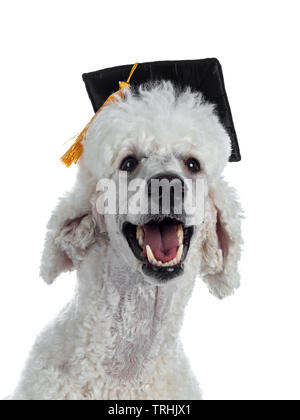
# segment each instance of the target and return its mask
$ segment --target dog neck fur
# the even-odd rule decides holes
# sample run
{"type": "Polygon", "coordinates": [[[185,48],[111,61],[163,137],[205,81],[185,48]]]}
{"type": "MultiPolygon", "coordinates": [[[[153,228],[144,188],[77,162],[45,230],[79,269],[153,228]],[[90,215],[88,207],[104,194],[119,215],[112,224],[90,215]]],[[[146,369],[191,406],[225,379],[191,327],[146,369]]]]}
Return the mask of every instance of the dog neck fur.
{"type": "Polygon", "coordinates": [[[152,372],[159,355],[163,354],[166,359],[172,352],[176,353],[176,348],[178,344],[178,337],[185,305],[193,289],[194,281],[186,275],[182,280],[183,284],[179,282],[172,282],[161,287],[148,284],[140,274],[129,270],[117,256],[112,248],[101,240],[90,252],[80,269],[78,275],[79,281],[78,285],[77,312],[83,322],[91,326],[87,339],[94,342],[93,348],[101,350],[98,356],[105,374],[109,380],[125,385],[128,381],[137,386],[143,377],[143,383],[151,380],[152,372]],[[174,322],[174,315],[178,318],[179,322],[174,322]]]}

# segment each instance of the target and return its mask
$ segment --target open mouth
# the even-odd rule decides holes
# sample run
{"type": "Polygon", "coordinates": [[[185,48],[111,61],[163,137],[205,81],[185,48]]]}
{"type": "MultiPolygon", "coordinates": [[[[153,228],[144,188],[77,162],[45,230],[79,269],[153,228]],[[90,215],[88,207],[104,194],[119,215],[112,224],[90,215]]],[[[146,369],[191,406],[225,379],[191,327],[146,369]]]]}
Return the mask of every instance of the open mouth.
{"type": "Polygon", "coordinates": [[[181,275],[184,269],[184,261],[188,253],[190,242],[193,232],[193,227],[185,227],[183,223],[170,217],[157,220],[152,220],[143,225],[134,225],[128,222],[123,225],[123,232],[127,240],[130,247],[136,258],[143,262],[143,270],[146,275],[153,277],[161,281],[164,281],[181,275]]]}

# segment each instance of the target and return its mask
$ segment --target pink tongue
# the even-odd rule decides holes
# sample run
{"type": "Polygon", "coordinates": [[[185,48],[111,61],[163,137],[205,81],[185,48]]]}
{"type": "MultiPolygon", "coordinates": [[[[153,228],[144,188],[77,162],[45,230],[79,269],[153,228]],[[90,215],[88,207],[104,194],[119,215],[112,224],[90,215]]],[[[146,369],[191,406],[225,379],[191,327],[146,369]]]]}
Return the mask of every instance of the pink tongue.
{"type": "Polygon", "coordinates": [[[177,236],[177,224],[170,222],[171,223],[166,222],[164,223],[151,223],[143,226],[144,233],[145,235],[144,240],[143,251],[141,255],[144,257],[146,256],[146,245],[149,245],[156,259],[164,263],[170,261],[176,257],[178,246],[179,248],[179,242],[177,236]]]}

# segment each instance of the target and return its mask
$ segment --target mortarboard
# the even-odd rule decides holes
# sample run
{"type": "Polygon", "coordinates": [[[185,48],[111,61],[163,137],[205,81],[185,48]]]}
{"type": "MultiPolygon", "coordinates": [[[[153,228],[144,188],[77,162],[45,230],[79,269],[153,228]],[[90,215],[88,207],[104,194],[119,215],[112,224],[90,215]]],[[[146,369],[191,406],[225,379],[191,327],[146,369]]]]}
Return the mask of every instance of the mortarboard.
{"type": "MultiPolygon", "coordinates": [[[[234,162],[240,161],[241,157],[237,138],[228,99],[225,88],[224,80],[221,66],[219,62],[216,58],[207,58],[209,59],[190,60],[150,62],[131,65],[124,65],[87,73],[83,74],[83,79],[94,110],[97,115],[101,108],[111,101],[115,100],[114,95],[118,94],[123,98],[123,88],[129,86],[129,80],[132,88],[136,89],[142,84],[164,80],[170,80],[178,89],[183,89],[189,86],[193,91],[197,91],[202,93],[205,100],[216,105],[216,111],[230,138],[232,151],[229,161],[234,162]],[[119,90],[116,92],[119,80],[128,80],[125,82],[119,82],[119,90]]],[[[63,162],[68,166],[73,162],[77,162],[82,152],[82,148],[81,143],[90,124],[90,122],[77,138],[76,142],[66,154],[62,158],[63,162]]]]}

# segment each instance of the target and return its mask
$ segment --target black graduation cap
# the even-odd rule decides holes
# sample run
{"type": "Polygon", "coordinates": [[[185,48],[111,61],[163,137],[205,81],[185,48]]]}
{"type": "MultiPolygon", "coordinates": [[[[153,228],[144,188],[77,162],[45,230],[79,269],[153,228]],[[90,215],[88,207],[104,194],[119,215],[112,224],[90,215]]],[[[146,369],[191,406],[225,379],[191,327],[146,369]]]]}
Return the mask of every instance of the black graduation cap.
{"type": "MultiPolygon", "coordinates": [[[[193,91],[200,91],[206,100],[216,105],[216,110],[222,123],[227,131],[230,137],[232,145],[232,152],[229,161],[236,162],[241,160],[240,152],[231,112],[225,88],[222,70],[220,63],[216,58],[208,58],[208,59],[173,61],[165,61],[140,63],[135,70],[130,82],[130,86],[137,87],[142,84],[153,81],[170,80],[176,87],[183,88],[190,86],[193,91]]],[[[88,94],[95,112],[97,112],[109,96],[118,89],[118,81],[126,81],[133,65],[124,65],[83,74],[83,79],[85,83],[88,94]]]]}

